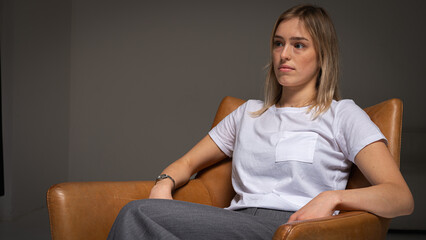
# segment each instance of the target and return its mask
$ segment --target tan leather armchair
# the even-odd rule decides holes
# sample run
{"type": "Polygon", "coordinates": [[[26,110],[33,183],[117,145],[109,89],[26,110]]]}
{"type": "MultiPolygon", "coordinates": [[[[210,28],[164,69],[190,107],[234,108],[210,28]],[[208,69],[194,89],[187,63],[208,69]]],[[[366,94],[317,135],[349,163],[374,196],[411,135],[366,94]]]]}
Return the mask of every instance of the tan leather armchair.
{"type": "MultiPolygon", "coordinates": [[[[53,240],[80,239],[106,239],[115,218],[122,207],[131,200],[147,198],[154,183],[153,181],[134,181],[132,182],[75,182],[63,183],[52,186],[47,193],[47,198],[52,238],[53,240]]],[[[350,211],[334,216],[311,220],[295,222],[278,227],[273,239],[358,239],[385,239],[390,220],[362,211],[350,211]]],[[[231,160],[227,159],[200,172],[197,177],[174,193],[174,199],[222,207],[228,206],[235,193],[231,185],[231,160]]],[[[402,118],[402,102],[397,99],[392,99],[364,109],[372,120],[376,123],[388,140],[388,146],[395,160],[399,164],[402,118]]],[[[214,120],[213,126],[245,101],[231,97],[225,97],[220,105],[214,120]]],[[[347,187],[353,189],[370,185],[358,169],[354,166],[347,187]]]]}

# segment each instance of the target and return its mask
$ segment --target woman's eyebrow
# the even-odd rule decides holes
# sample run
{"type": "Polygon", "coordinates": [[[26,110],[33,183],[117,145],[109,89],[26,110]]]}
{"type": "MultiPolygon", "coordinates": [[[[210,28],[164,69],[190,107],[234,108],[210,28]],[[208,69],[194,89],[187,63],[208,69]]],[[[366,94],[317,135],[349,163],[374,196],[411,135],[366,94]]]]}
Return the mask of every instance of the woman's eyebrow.
{"type": "Polygon", "coordinates": [[[305,41],[309,41],[307,38],[303,37],[291,37],[290,40],[294,40],[299,41],[304,40],[305,41]]]}
{"type": "MultiPolygon", "coordinates": [[[[309,41],[307,38],[303,37],[290,37],[290,40],[295,41],[303,41],[301,40],[305,41],[309,41]]],[[[278,35],[274,35],[274,38],[283,39],[284,41],[284,38],[283,37],[278,35]]]]}

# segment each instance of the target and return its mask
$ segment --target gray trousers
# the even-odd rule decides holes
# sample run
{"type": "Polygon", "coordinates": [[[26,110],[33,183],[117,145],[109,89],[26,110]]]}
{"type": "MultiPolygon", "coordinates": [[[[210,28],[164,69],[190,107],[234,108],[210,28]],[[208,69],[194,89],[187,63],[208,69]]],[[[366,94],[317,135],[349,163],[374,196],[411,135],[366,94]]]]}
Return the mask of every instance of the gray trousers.
{"type": "Polygon", "coordinates": [[[271,240],[276,229],[282,224],[286,223],[292,212],[258,208],[248,208],[234,211],[205,205],[173,200],[154,199],[135,200],[128,204],[121,210],[114,223],[108,236],[108,240],[152,239],[184,240],[199,239],[266,239],[271,240]]]}

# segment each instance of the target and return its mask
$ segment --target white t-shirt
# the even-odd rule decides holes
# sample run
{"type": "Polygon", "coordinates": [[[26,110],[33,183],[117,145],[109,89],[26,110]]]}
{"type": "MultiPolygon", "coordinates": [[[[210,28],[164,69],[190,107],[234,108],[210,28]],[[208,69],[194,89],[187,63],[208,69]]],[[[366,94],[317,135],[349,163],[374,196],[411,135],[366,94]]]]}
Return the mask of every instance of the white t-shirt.
{"type": "Polygon", "coordinates": [[[233,158],[232,165],[232,182],[236,195],[228,208],[233,210],[241,208],[256,207],[292,211],[296,211],[320,193],[327,190],[345,190],[351,166],[357,153],[367,145],[371,143],[385,138],[376,125],[372,122],[367,114],[351,100],[333,101],[329,110],[313,121],[307,107],[297,108],[286,107],[282,108],[271,107],[259,117],[252,117],[250,113],[259,110],[263,105],[263,101],[249,100],[225,118],[214,128],[209,133],[212,139],[225,154],[233,158]]]}

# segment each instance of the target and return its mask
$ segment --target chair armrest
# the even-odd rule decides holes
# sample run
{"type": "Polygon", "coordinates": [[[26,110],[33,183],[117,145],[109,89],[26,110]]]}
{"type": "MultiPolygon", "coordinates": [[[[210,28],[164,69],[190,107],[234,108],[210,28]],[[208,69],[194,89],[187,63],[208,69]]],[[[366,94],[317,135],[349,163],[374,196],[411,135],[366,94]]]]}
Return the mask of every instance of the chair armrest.
{"type": "MultiPolygon", "coordinates": [[[[72,239],[106,239],[110,229],[118,213],[124,205],[133,200],[148,198],[151,189],[154,184],[154,181],[131,181],[129,182],[75,182],[63,183],[52,186],[47,193],[47,200],[51,230],[52,239],[55,240],[59,239],[63,240],[72,239]]],[[[204,204],[211,204],[209,193],[201,181],[196,179],[191,181],[183,187],[177,190],[174,194],[175,200],[182,200],[204,204]]]]}
{"type": "Polygon", "coordinates": [[[361,211],[351,211],[342,213],[336,216],[315,219],[302,221],[298,221],[282,225],[278,228],[274,235],[273,240],[286,240],[303,239],[307,240],[312,239],[325,239],[330,240],[339,239],[385,239],[387,230],[389,225],[389,219],[382,218],[367,212],[361,211]]]}

